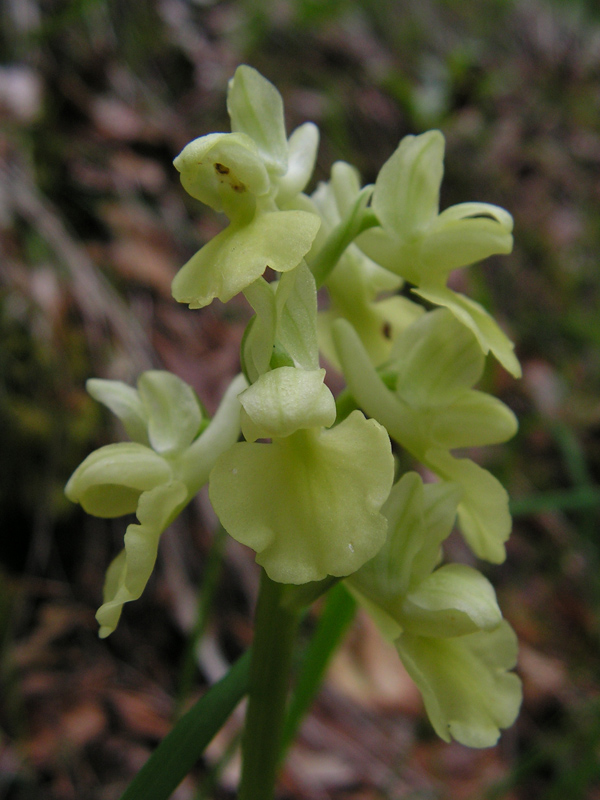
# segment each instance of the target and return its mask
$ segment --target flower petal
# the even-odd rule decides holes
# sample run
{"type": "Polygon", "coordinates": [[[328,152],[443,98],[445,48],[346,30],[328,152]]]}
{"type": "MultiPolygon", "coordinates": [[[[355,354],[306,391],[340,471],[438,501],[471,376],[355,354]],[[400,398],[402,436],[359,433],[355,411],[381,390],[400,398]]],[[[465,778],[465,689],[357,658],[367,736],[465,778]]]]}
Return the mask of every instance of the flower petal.
{"type": "Polygon", "coordinates": [[[137,443],[118,443],[104,446],[90,454],[75,471],[65,487],[65,493],[71,501],[80,503],[86,512],[96,516],[110,518],[134,512],[141,492],[147,491],[171,480],[172,474],[170,466],[164,459],[149,448],[137,443]]]}
{"type": "Polygon", "coordinates": [[[436,221],[435,225],[441,227],[445,226],[446,224],[461,220],[480,218],[486,218],[497,223],[509,233],[513,231],[513,219],[510,213],[503,208],[493,204],[477,202],[466,202],[451,206],[440,213],[436,221]]]}
{"type": "Polygon", "coordinates": [[[400,335],[394,344],[390,359],[398,375],[397,394],[414,408],[448,405],[473,386],[481,377],[484,365],[484,357],[473,334],[446,309],[437,309],[421,316],[400,335]]]}
{"type": "Polygon", "coordinates": [[[406,239],[399,238],[392,233],[380,227],[374,227],[366,230],[357,237],[355,242],[362,252],[381,267],[411,283],[418,286],[421,282],[422,272],[420,258],[422,236],[420,235],[406,239]]]}
{"type": "Polygon", "coordinates": [[[244,376],[240,373],[232,381],[222,398],[218,408],[208,425],[189,447],[178,456],[176,462],[176,477],[186,485],[190,497],[208,482],[210,472],[219,456],[233,445],[239,439],[241,406],[239,402],[239,395],[248,385],[244,376]]]}
{"type": "Polygon", "coordinates": [[[304,190],[312,175],[316,159],[319,142],[319,129],[314,123],[308,122],[295,129],[288,140],[288,167],[286,172],[278,181],[277,201],[280,206],[290,200],[296,195],[304,190]]]}
{"type": "Polygon", "coordinates": [[[227,108],[231,121],[232,132],[241,132],[249,137],[255,142],[261,157],[269,170],[278,175],[283,174],[287,166],[287,144],[285,128],[283,102],[280,94],[276,87],[255,69],[247,65],[241,65],[236,70],[234,76],[229,83],[227,98],[227,108]]]}
{"type": "Polygon", "coordinates": [[[143,373],[138,380],[138,389],[148,420],[148,433],[151,445],[155,451],[161,454],[174,454],[188,447],[198,434],[202,421],[202,413],[197,396],[193,389],[177,376],[167,371],[159,370],[151,370],[143,373]]]}
{"type": "Polygon", "coordinates": [[[172,288],[174,298],[180,302],[188,303],[191,308],[200,308],[209,304],[215,296],[225,303],[260,277],[268,266],[279,272],[285,272],[297,266],[310,248],[320,224],[319,216],[303,211],[279,211],[275,212],[258,212],[250,223],[242,225],[231,224],[210,241],[188,261],[174,278],[172,288]]]}
{"type": "Polygon", "coordinates": [[[147,426],[148,422],[146,412],[136,389],[120,381],[97,379],[89,379],[86,383],[86,388],[88,392],[94,399],[108,407],[121,421],[128,435],[132,441],[145,445],[149,445],[147,426]]]}
{"type": "Polygon", "coordinates": [[[395,393],[387,388],[370,360],[365,348],[351,324],[344,319],[336,319],[331,327],[337,355],[350,392],[362,409],[371,417],[378,420],[387,430],[392,438],[420,459],[423,449],[428,446],[428,440],[423,438],[422,432],[415,426],[415,412],[395,393]]]}
{"type": "Polygon", "coordinates": [[[504,543],[509,537],[512,526],[507,492],[494,476],[471,460],[464,458],[458,459],[442,449],[427,451],[425,460],[428,466],[445,480],[459,484],[464,492],[458,508],[458,518],[462,533],[475,555],[493,563],[501,563],[506,557],[504,543]]]}
{"type": "Polygon", "coordinates": [[[491,747],[497,742],[501,729],[509,727],[516,720],[522,697],[521,682],[515,674],[508,672],[515,665],[517,656],[517,643],[515,634],[505,621],[496,630],[479,632],[465,636],[448,639],[426,637],[404,634],[397,639],[396,645],[404,665],[422,693],[429,718],[438,735],[448,743],[452,738],[469,747],[491,747]]]}
{"type": "Polygon", "coordinates": [[[244,372],[251,382],[256,381],[259,376],[268,370],[274,348],[277,324],[277,319],[274,288],[273,284],[269,284],[264,278],[260,277],[244,289],[244,296],[255,312],[255,316],[251,320],[245,332],[242,342],[241,355],[244,372]]]}
{"type": "Polygon", "coordinates": [[[338,161],[331,166],[331,177],[327,186],[334,202],[335,210],[335,217],[331,220],[333,225],[337,224],[344,217],[350,214],[361,189],[361,183],[359,171],[353,166],[346,162],[338,161]]]}
{"type": "Polygon", "coordinates": [[[360,412],[355,412],[333,429],[300,431],[285,439],[275,439],[272,444],[239,443],[219,459],[210,477],[210,498],[222,524],[236,540],[253,548],[257,553],[257,559],[274,581],[297,584],[324,579],[328,575],[342,576],[354,572],[380,548],[385,538],[386,522],[380,510],[389,493],[393,477],[393,461],[387,432],[373,420],[366,420],[360,412]]]}
{"type": "Polygon", "coordinates": [[[373,208],[384,228],[392,232],[398,237],[404,237],[425,231],[438,215],[440,186],[443,174],[444,138],[440,131],[434,130],[417,136],[407,136],[403,138],[395,152],[382,167],[376,181],[372,204],[373,208]]]}
{"type": "Polygon", "coordinates": [[[332,337],[332,326],[337,319],[344,318],[351,323],[361,340],[373,364],[379,366],[388,361],[394,340],[411,324],[425,312],[423,307],[401,296],[388,297],[378,301],[368,301],[365,297],[352,303],[345,303],[346,298],[337,294],[330,309],[319,313],[317,320],[320,348],[330,364],[341,370],[332,337]]]}
{"type": "Polygon", "coordinates": [[[433,636],[443,638],[465,635],[481,630],[491,630],[498,626],[502,618],[492,585],[479,571],[462,564],[448,564],[436,570],[419,583],[417,587],[408,593],[401,606],[399,620],[404,630],[422,636],[433,636]]]}
{"type": "Polygon", "coordinates": [[[470,389],[449,405],[426,412],[423,424],[427,426],[433,443],[440,448],[448,449],[489,445],[504,442],[513,437],[518,429],[518,423],[514,414],[504,403],[488,394],[470,389]]]}
{"type": "Polygon", "coordinates": [[[440,561],[440,546],[450,534],[454,526],[457,513],[457,508],[462,496],[462,489],[458,484],[445,481],[423,484],[424,498],[424,522],[427,535],[422,538],[421,545],[413,561],[411,572],[411,586],[417,585],[430,574],[440,561]]]}
{"type": "Polygon", "coordinates": [[[347,580],[364,595],[380,605],[403,626],[400,610],[403,598],[412,587],[420,585],[429,575],[439,559],[441,543],[452,531],[461,490],[454,484],[444,483],[424,484],[416,472],[407,472],[394,486],[382,510],[388,521],[388,530],[386,542],[374,557],[347,580]]]}
{"type": "Polygon", "coordinates": [[[281,367],[261,375],[256,382],[242,393],[239,398],[243,408],[242,415],[242,431],[246,440],[252,442],[259,438],[286,437],[301,429],[331,426],[335,420],[336,414],[335,401],[329,389],[323,384],[325,369],[307,371],[293,367],[281,367]]]}
{"type": "MultiPolygon", "coordinates": [[[[343,317],[351,322],[365,346],[373,363],[379,365],[388,359],[393,342],[402,331],[424,311],[423,307],[403,297],[396,295],[379,300],[375,300],[381,292],[395,291],[402,283],[401,278],[382,268],[360,251],[356,245],[350,244],[326,281],[330,299],[330,309],[320,313],[319,330],[321,345],[328,360],[339,368],[331,337],[331,325],[336,318],[343,317]]],[[[334,166],[346,167],[343,161],[334,166]]],[[[334,182],[332,177],[330,194],[333,190],[334,182]]]]}
{"type": "Polygon", "coordinates": [[[174,165],[179,172],[182,185],[189,194],[217,211],[225,211],[230,218],[247,213],[247,209],[253,205],[252,197],[265,195],[269,191],[270,185],[269,176],[255,144],[251,138],[239,133],[215,133],[200,137],[190,142],[174,160],[174,165]]]}
{"type": "Polygon", "coordinates": [[[424,239],[421,250],[421,261],[424,273],[432,278],[437,275],[444,275],[457,268],[468,266],[496,254],[509,254],[513,249],[512,221],[510,217],[510,230],[494,218],[480,216],[451,220],[441,214],[424,239]]]}
{"type": "Polygon", "coordinates": [[[104,602],[96,614],[100,627],[99,635],[102,639],[112,633],[118,624],[123,604],[137,599],[141,596],[155,564],[160,535],[171,522],[187,501],[187,490],[183,484],[175,481],[155,488],[140,495],[137,516],[140,524],[130,524],[125,535],[125,548],[110,565],[106,578],[104,592],[104,602]]]}
{"type": "Polygon", "coordinates": [[[503,332],[495,321],[482,306],[471,299],[453,291],[446,287],[422,286],[412,291],[432,304],[444,306],[464,325],[471,330],[476,337],[484,354],[491,351],[508,372],[518,379],[521,375],[521,368],[518,360],[514,354],[514,345],[503,332]]]}
{"type": "Polygon", "coordinates": [[[410,583],[412,564],[424,538],[423,484],[419,475],[414,472],[408,472],[394,485],[381,511],[389,521],[386,541],[374,557],[349,578],[349,582],[367,597],[385,607],[389,600],[395,601],[397,597],[407,591],[410,583]]]}
{"type": "Polygon", "coordinates": [[[278,339],[294,362],[296,366],[306,370],[319,369],[319,356],[316,332],[317,308],[317,293],[315,280],[306,263],[302,262],[293,270],[282,275],[278,282],[276,294],[276,304],[278,323],[278,339]]]}

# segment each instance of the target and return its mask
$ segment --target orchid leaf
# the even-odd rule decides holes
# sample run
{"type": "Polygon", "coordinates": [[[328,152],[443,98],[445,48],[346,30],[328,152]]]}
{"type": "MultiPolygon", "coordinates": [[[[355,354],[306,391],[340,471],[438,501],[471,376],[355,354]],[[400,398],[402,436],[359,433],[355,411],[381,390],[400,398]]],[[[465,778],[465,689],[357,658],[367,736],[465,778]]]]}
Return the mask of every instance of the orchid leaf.
{"type": "Polygon", "coordinates": [[[249,649],[230,669],[223,678],[211,686],[183,717],[177,721],[175,725],[154,751],[122,795],[121,800],[168,800],[198,760],[209,743],[220,730],[230,715],[249,689],[250,681],[250,662],[251,652],[249,649]]]}

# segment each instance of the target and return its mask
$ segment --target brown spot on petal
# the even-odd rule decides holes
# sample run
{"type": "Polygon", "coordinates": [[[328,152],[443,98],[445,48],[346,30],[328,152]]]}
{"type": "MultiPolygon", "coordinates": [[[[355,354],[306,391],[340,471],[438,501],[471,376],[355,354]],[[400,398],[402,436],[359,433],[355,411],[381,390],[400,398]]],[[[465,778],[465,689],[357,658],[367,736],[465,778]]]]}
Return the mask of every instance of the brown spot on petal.
{"type": "Polygon", "coordinates": [[[246,187],[242,182],[238,180],[228,167],[216,161],[214,165],[215,170],[218,175],[225,176],[224,179],[218,179],[222,183],[229,184],[232,190],[238,193],[242,193],[246,191],[246,187]]]}

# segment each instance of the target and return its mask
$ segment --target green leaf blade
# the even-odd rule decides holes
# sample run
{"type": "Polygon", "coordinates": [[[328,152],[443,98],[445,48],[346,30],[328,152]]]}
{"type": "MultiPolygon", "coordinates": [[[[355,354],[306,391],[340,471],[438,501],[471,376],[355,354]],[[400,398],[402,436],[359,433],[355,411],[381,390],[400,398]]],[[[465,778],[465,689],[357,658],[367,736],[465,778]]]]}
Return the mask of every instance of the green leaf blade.
{"type": "Polygon", "coordinates": [[[210,688],[207,692],[176,724],[170,733],[166,736],[123,794],[120,800],[167,800],[190,770],[248,690],[250,670],[250,651],[247,651],[233,666],[224,678],[210,688]]]}

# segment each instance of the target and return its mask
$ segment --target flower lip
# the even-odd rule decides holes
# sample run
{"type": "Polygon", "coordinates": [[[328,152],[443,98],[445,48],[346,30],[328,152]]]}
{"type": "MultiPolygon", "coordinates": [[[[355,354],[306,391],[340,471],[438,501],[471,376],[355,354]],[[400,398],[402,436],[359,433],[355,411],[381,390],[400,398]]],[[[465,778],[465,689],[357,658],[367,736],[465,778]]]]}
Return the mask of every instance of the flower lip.
{"type": "Polygon", "coordinates": [[[377,552],[385,540],[387,523],[380,510],[389,493],[393,478],[393,460],[389,439],[384,429],[375,420],[368,420],[357,410],[335,427],[327,430],[316,428],[300,430],[288,437],[275,439],[271,444],[240,442],[219,458],[210,476],[209,494],[213,507],[226,530],[238,541],[256,550],[258,563],[264,567],[271,579],[283,583],[300,584],[323,579],[328,575],[343,576],[354,572],[377,552]]]}

